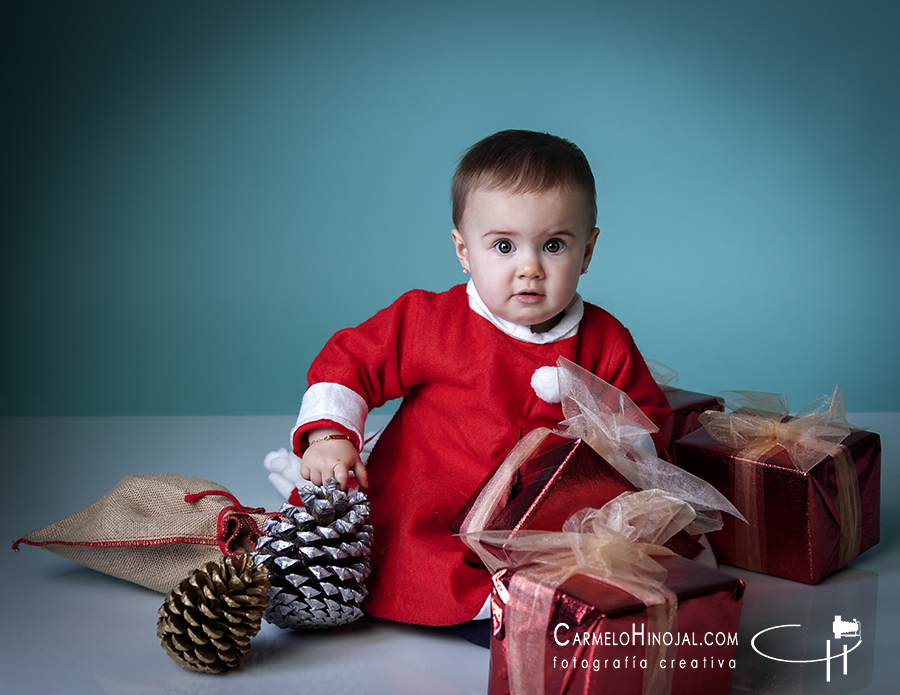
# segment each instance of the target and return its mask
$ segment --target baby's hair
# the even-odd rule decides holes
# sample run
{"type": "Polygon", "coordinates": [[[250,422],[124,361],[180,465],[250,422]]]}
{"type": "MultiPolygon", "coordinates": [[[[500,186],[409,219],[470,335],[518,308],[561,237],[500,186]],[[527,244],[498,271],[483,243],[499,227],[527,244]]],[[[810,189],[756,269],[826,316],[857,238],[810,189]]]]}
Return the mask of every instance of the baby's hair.
{"type": "Polygon", "coordinates": [[[545,133],[523,130],[504,130],[489,136],[469,148],[460,161],[453,179],[451,189],[453,223],[459,229],[469,194],[475,189],[508,190],[518,193],[540,192],[567,185],[583,193],[588,204],[591,224],[595,224],[597,213],[595,181],[588,160],[580,149],[571,141],[545,133]]]}

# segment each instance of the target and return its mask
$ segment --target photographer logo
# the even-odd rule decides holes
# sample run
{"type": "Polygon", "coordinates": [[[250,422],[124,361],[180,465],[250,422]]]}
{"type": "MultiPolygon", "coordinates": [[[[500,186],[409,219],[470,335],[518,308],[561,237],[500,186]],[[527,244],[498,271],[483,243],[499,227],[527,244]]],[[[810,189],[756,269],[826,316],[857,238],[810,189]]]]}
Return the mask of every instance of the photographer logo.
{"type": "Polygon", "coordinates": [[[843,675],[848,675],[848,654],[861,645],[861,629],[859,621],[855,619],[848,621],[843,620],[838,614],[834,619],[832,626],[832,631],[834,635],[834,640],[846,640],[841,643],[842,650],[838,653],[832,654],[832,640],[827,638],[825,646],[825,654],[823,658],[799,660],[782,658],[762,652],[756,644],[757,639],[764,634],[778,629],[802,627],[798,624],[780,625],[764,629],[756,634],[751,641],[751,647],[759,654],[765,658],[780,662],[802,664],[826,661],[826,682],[831,682],[831,659],[841,659],[843,664],[843,675]],[[856,643],[850,646],[853,638],[857,638],[856,643]]]}

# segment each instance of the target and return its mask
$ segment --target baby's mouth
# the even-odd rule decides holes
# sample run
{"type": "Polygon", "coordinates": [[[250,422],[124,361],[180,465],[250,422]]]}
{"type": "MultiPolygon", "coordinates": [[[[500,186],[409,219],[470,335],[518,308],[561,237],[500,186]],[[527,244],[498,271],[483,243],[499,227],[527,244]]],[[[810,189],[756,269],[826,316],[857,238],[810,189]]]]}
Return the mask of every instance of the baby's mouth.
{"type": "Polygon", "coordinates": [[[518,300],[524,302],[529,303],[538,301],[542,299],[543,295],[537,291],[531,290],[525,290],[514,295],[518,300]]]}

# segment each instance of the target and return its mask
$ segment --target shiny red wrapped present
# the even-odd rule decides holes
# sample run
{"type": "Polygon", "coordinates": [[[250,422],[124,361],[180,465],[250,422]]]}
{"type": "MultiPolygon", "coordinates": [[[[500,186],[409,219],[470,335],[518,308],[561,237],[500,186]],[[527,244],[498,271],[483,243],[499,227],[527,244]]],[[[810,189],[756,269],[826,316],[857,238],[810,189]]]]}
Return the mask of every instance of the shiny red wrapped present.
{"type": "Polygon", "coordinates": [[[679,376],[677,371],[653,359],[645,358],[646,363],[655,381],[659,385],[667,399],[671,412],[666,422],[660,430],[662,442],[660,458],[673,464],[674,458],[673,444],[679,439],[702,427],[699,419],[701,414],[707,410],[722,411],[724,406],[713,396],[681,389],[673,385],[678,382],[679,376]]]}
{"type": "MultiPolygon", "coordinates": [[[[483,530],[507,530],[510,538],[522,531],[559,531],[565,521],[573,512],[586,507],[600,507],[624,492],[633,492],[639,490],[582,440],[539,429],[514,450],[503,466],[516,470],[509,494],[495,504],[488,503],[481,521],[473,520],[480,510],[472,511],[480,497],[481,503],[493,493],[491,485],[499,480],[496,476],[478,493],[472,497],[450,524],[450,529],[455,533],[483,530]],[[470,524],[464,523],[468,516],[470,524]]],[[[683,530],[667,542],[666,547],[687,558],[696,558],[704,548],[683,530]]]]}
{"type": "Polygon", "coordinates": [[[722,530],[707,535],[719,562],[811,584],[817,583],[878,542],[879,537],[881,445],[878,434],[850,429],[844,416],[839,386],[829,399],[821,399],[791,419],[782,396],[733,391],[723,397],[734,412],[703,415],[704,428],[681,439],[675,445],[676,464],[709,482],[733,502],[748,521],[747,525],[725,517],[722,530]],[[775,396],[783,405],[759,407],[760,396],[775,396]]]}
{"type": "Polygon", "coordinates": [[[660,453],[660,458],[674,464],[674,443],[683,437],[701,428],[700,415],[706,411],[722,411],[723,407],[715,396],[708,395],[678,388],[664,387],[663,392],[667,399],[671,410],[669,417],[661,430],[663,441],[663,447],[660,453]]]}
{"type": "Polygon", "coordinates": [[[726,695],[730,689],[744,584],[739,580],[673,554],[656,544],[687,521],[676,517],[684,510],[693,515],[688,506],[656,490],[623,495],[599,510],[585,510],[567,520],[563,533],[527,533],[504,543],[499,535],[481,534],[482,541],[500,543],[513,559],[493,575],[491,662],[488,694],[493,695],[615,693],[619,695],[660,695],[669,693],[726,695]]]}

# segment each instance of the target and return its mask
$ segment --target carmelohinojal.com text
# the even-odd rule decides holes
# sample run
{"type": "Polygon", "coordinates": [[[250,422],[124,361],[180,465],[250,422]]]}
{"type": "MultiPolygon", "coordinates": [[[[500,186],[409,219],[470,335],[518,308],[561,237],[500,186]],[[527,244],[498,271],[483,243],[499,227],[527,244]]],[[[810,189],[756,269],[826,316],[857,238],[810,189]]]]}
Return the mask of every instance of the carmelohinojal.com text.
{"type": "MultiPolygon", "coordinates": [[[[644,625],[632,625],[632,631],[572,632],[566,623],[558,623],[553,630],[554,641],[559,646],[632,646],[636,647],[657,646],[705,646],[712,647],[737,646],[737,633],[707,632],[702,634],[669,632],[647,632],[644,625]]],[[[577,668],[594,670],[627,668],[644,669],[648,667],[647,659],[636,656],[599,659],[577,658],[568,659],[553,656],[553,668],[577,668]]],[[[736,660],[709,656],[689,659],[679,658],[662,658],[658,666],[663,669],[680,669],[735,668],[736,660]]]]}

